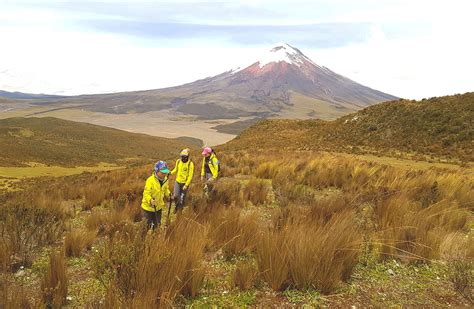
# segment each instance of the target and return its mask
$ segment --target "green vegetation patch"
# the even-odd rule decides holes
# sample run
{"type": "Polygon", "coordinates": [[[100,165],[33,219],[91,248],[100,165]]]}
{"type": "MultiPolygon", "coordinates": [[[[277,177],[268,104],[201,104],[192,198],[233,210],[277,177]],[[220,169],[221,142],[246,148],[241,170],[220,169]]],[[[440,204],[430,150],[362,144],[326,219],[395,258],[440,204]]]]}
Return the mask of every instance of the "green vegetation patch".
{"type": "Polygon", "coordinates": [[[256,295],[255,291],[247,291],[245,292],[224,292],[220,295],[213,295],[209,296],[205,295],[199,297],[191,300],[186,304],[186,307],[193,308],[244,308],[250,306],[254,303],[256,299],[256,295]]]}
{"type": "Polygon", "coordinates": [[[283,292],[283,295],[287,298],[290,303],[297,305],[305,304],[314,307],[320,306],[321,304],[321,296],[319,292],[315,290],[309,290],[303,291],[295,289],[288,289],[283,292]]]}

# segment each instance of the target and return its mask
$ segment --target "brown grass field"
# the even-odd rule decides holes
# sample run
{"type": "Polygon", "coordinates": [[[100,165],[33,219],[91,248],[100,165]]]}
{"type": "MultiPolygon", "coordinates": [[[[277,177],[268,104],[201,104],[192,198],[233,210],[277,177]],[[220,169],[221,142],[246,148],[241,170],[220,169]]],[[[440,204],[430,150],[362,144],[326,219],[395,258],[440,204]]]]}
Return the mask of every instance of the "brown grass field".
{"type": "Polygon", "coordinates": [[[217,152],[222,163],[222,175],[208,199],[202,196],[202,185],[195,176],[184,211],[180,216],[170,213],[170,225],[165,225],[168,209],[164,211],[162,228],[155,232],[147,231],[141,219],[140,205],[144,181],[150,173],[151,165],[108,171],[22,181],[18,191],[1,193],[0,232],[0,263],[1,267],[0,308],[63,306],[68,308],[229,307],[351,307],[472,307],[474,256],[473,231],[474,183],[472,168],[430,164],[410,165],[411,161],[311,151],[225,151],[217,152]]]}

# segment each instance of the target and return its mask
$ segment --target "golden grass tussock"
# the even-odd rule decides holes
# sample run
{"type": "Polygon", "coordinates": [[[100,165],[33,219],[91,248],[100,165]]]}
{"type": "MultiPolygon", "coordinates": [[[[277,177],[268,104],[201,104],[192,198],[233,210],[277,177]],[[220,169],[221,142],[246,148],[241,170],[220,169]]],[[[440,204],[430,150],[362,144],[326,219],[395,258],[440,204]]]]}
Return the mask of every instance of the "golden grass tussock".
{"type": "Polygon", "coordinates": [[[0,238],[0,272],[7,272],[10,270],[11,264],[11,260],[13,252],[8,242],[2,238],[1,240],[0,238]]]}
{"type": "Polygon", "coordinates": [[[348,209],[354,209],[353,201],[351,196],[346,194],[339,194],[333,196],[325,197],[313,200],[310,204],[308,218],[311,221],[316,225],[319,224],[323,224],[327,222],[335,215],[344,211],[348,209]]]}
{"type": "Polygon", "coordinates": [[[83,209],[84,211],[90,210],[94,207],[99,205],[106,199],[107,193],[107,189],[102,185],[96,184],[98,183],[93,183],[84,188],[83,189],[84,202],[83,209]]]}
{"type": "Polygon", "coordinates": [[[42,307],[38,304],[32,305],[24,288],[20,287],[13,287],[9,281],[4,278],[0,279],[0,308],[10,309],[23,308],[37,308],[42,307]]]}
{"type": "Polygon", "coordinates": [[[280,231],[265,230],[260,236],[257,242],[256,251],[256,257],[260,275],[263,280],[267,282],[272,289],[278,291],[284,290],[288,285],[289,268],[288,261],[290,257],[287,248],[285,247],[287,243],[286,234],[280,231]]]}
{"type": "Polygon", "coordinates": [[[343,211],[332,217],[325,223],[314,224],[310,219],[301,219],[297,221],[290,220],[277,229],[263,232],[257,246],[257,260],[262,277],[273,289],[278,290],[291,286],[301,289],[315,288],[325,293],[332,292],[342,282],[349,278],[355,265],[357,264],[362,242],[362,236],[355,223],[355,211],[343,211]]]}
{"type": "Polygon", "coordinates": [[[348,279],[352,271],[358,260],[362,239],[361,234],[359,233],[355,224],[355,216],[354,212],[348,211],[339,214],[335,216],[324,225],[316,227],[312,225],[294,227],[289,236],[289,252],[290,256],[289,263],[292,282],[295,286],[301,289],[310,288],[316,288],[324,293],[330,293],[337,287],[339,283],[348,279]]]}
{"type": "Polygon", "coordinates": [[[106,276],[112,272],[112,281],[109,287],[107,300],[108,304],[120,304],[127,307],[132,307],[145,304],[151,304],[155,307],[168,307],[178,294],[192,297],[196,296],[204,283],[204,272],[202,260],[207,239],[207,228],[196,221],[194,217],[184,216],[171,225],[166,233],[160,232],[147,232],[140,228],[133,228],[125,234],[116,235],[113,241],[108,242],[100,253],[98,265],[98,272],[106,276]]]}
{"type": "Polygon", "coordinates": [[[0,233],[2,236],[2,242],[4,247],[9,249],[11,253],[15,255],[16,264],[27,266],[31,264],[31,257],[35,250],[45,245],[54,243],[62,234],[64,230],[66,217],[64,207],[61,206],[60,200],[54,199],[55,195],[49,200],[45,195],[41,194],[40,195],[31,197],[21,198],[11,200],[3,206],[0,216],[0,233]]]}
{"type": "Polygon", "coordinates": [[[250,201],[254,205],[262,205],[268,202],[271,188],[271,186],[269,186],[269,182],[262,179],[250,179],[243,189],[243,201],[250,201]]]}
{"type": "Polygon", "coordinates": [[[93,211],[90,216],[86,218],[85,225],[89,231],[95,231],[99,235],[107,235],[111,237],[117,232],[121,230],[125,225],[131,222],[128,216],[128,212],[113,209],[109,209],[105,211],[93,211]]]}
{"type": "Polygon", "coordinates": [[[233,286],[238,287],[242,291],[248,290],[254,287],[257,278],[258,272],[257,266],[255,264],[252,260],[246,260],[240,261],[236,264],[236,267],[232,274],[232,282],[233,286]]]}
{"type": "Polygon", "coordinates": [[[440,247],[442,257],[448,264],[449,278],[456,290],[464,297],[471,302],[474,302],[474,242],[474,238],[471,236],[463,234],[459,232],[454,232],[449,234],[445,235],[440,247]]]}
{"type": "Polygon", "coordinates": [[[426,207],[418,202],[411,201],[406,195],[400,194],[377,204],[374,211],[376,218],[377,230],[377,234],[381,247],[381,259],[396,257],[410,261],[429,260],[438,259],[440,256],[440,247],[443,241],[443,236],[456,231],[462,231],[466,229],[470,215],[470,212],[464,208],[460,207],[454,202],[450,202],[443,200],[426,207]]]}
{"type": "Polygon", "coordinates": [[[136,201],[125,204],[124,208],[123,208],[122,212],[124,215],[126,217],[133,222],[138,222],[142,220],[143,216],[143,214],[141,206],[141,199],[136,201]]]}
{"type": "Polygon", "coordinates": [[[229,178],[223,178],[216,182],[210,184],[212,188],[210,196],[210,203],[218,205],[229,206],[241,206],[243,203],[242,188],[243,186],[241,182],[237,180],[229,178]]]}
{"type": "Polygon", "coordinates": [[[66,271],[66,262],[65,257],[63,252],[53,252],[50,257],[49,266],[41,281],[41,286],[42,298],[43,302],[47,307],[51,307],[58,308],[65,304],[66,304],[66,298],[68,291],[68,279],[66,271]]]}
{"type": "Polygon", "coordinates": [[[94,241],[96,237],[96,231],[90,231],[74,230],[67,233],[66,234],[64,242],[64,247],[65,253],[67,257],[80,257],[85,249],[90,250],[94,241]]]}
{"type": "Polygon", "coordinates": [[[258,233],[260,224],[257,214],[253,212],[244,213],[240,208],[233,207],[228,209],[221,209],[215,212],[209,219],[210,230],[209,235],[215,249],[221,249],[225,256],[229,258],[235,255],[249,254],[254,251],[256,234],[258,233]]]}

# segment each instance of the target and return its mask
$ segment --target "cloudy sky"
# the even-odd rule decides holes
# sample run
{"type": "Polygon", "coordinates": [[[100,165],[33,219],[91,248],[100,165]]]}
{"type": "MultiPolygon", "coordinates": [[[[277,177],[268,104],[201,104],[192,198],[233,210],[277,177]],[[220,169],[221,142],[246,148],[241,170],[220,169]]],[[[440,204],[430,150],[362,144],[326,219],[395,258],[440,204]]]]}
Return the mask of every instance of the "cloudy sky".
{"type": "Polygon", "coordinates": [[[66,94],[99,93],[160,88],[177,85],[220,73],[250,63],[279,42],[286,42],[298,48],[315,62],[365,85],[397,96],[414,99],[474,91],[474,23],[471,17],[474,7],[469,0],[436,1],[414,0],[365,0],[357,1],[341,0],[281,1],[277,0],[209,1],[176,0],[172,1],[146,1],[92,0],[50,1],[0,0],[0,90],[36,93],[66,94]]]}

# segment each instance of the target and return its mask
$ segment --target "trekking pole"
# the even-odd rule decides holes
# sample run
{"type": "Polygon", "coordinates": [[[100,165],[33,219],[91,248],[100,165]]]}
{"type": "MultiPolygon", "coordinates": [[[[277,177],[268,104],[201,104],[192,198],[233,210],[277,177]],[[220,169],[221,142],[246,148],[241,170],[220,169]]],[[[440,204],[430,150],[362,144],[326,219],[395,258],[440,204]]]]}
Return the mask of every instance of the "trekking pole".
{"type": "Polygon", "coordinates": [[[166,226],[169,226],[170,220],[170,215],[172,204],[172,200],[170,195],[169,201],[169,205],[167,217],[166,226]]]}
{"type": "Polygon", "coordinates": [[[155,227],[155,223],[156,221],[156,225],[158,225],[158,219],[157,215],[156,202],[155,198],[151,198],[155,200],[155,203],[153,203],[154,213],[155,220],[154,220],[155,222],[152,223],[152,228],[154,231],[155,227]]]}

